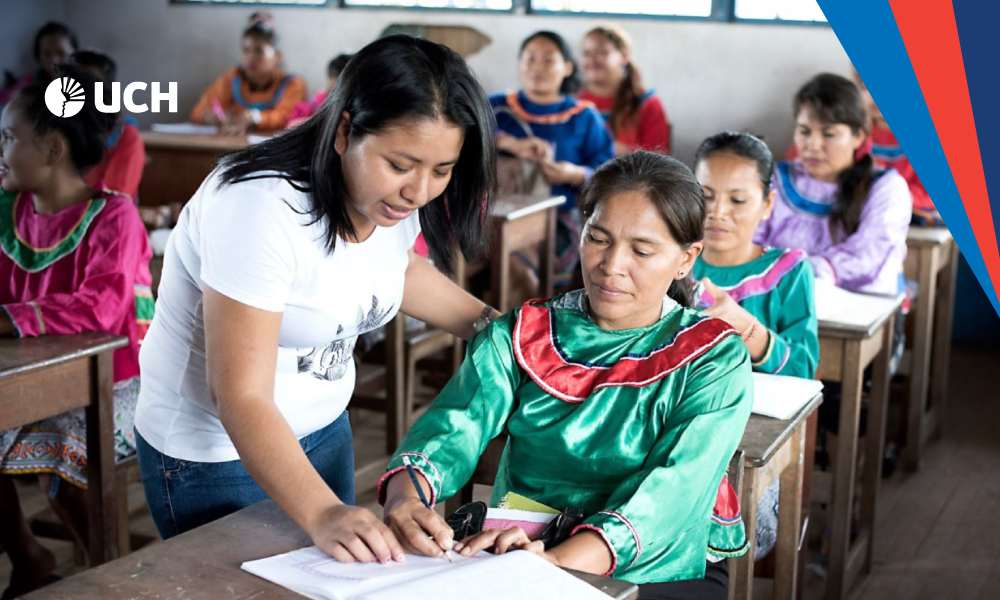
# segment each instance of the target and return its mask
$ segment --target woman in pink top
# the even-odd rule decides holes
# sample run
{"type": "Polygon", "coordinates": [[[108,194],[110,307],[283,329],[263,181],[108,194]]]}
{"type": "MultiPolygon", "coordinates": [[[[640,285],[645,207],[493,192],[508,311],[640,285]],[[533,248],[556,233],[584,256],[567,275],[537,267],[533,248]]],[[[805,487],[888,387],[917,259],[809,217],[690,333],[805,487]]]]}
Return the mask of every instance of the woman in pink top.
{"type": "MultiPolygon", "coordinates": [[[[37,83],[21,89],[3,111],[0,128],[0,336],[28,337],[104,331],[128,337],[129,345],[113,353],[115,446],[118,457],[134,452],[133,416],[139,388],[138,348],[153,312],[148,265],[151,255],[143,225],[130,197],[95,190],[87,185],[81,173],[101,160],[107,135],[116,115],[98,113],[93,103],[86,102],[79,114],[65,119],[51,115],[44,102],[45,84],[37,83]]],[[[86,486],[86,432],[83,411],[79,409],[29,425],[0,432],[0,543],[10,556],[13,567],[10,586],[2,597],[15,597],[45,584],[51,577],[55,558],[33,538],[22,516],[12,476],[40,473],[54,508],[81,543],[87,534],[82,488],[86,486]]],[[[70,67],[65,73],[91,90],[94,79],[70,67]]]]}

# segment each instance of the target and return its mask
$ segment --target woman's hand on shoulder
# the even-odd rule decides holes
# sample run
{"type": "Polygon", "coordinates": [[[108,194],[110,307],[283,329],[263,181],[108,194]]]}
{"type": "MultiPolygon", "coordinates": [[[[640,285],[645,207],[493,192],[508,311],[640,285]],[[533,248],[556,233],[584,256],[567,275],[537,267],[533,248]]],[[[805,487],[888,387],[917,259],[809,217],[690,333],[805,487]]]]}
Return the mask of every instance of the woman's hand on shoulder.
{"type": "Polygon", "coordinates": [[[707,278],[701,281],[714,301],[713,305],[704,310],[705,314],[724,320],[741,333],[752,325],[755,318],[743,308],[724,290],[714,284],[707,278]]]}
{"type": "Polygon", "coordinates": [[[340,562],[376,562],[403,561],[405,557],[403,549],[393,532],[370,511],[364,508],[339,503],[326,508],[306,527],[306,531],[315,545],[340,562]]]}

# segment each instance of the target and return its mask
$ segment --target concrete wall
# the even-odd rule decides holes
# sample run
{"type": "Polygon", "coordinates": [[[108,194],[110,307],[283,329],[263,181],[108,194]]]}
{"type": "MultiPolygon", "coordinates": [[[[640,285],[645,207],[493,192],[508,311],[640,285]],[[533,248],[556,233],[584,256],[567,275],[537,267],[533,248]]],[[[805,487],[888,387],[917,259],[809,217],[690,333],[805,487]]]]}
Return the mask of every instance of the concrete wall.
{"type": "Polygon", "coordinates": [[[34,70],[35,64],[32,53],[34,34],[41,25],[50,20],[65,21],[67,4],[65,0],[0,0],[0,74],[4,70],[9,70],[18,76],[34,70]]]}
{"type": "MultiPolygon", "coordinates": [[[[660,93],[675,128],[674,147],[679,159],[690,160],[700,139],[724,128],[750,129],[765,136],[774,149],[783,151],[791,136],[790,98],[800,83],[821,69],[847,73],[849,62],[831,29],[817,26],[759,25],[643,19],[621,19],[636,43],[636,57],[647,82],[660,93]]],[[[252,8],[214,5],[200,6],[170,4],[167,0],[64,0],[65,20],[78,30],[83,44],[106,50],[118,60],[121,80],[179,81],[181,112],[189,110],[204,87],[220,72],[238,60],[238,37],[252,8]]],[[[306,77],[311,90],[323,84],[325,63],[335,53],[355,50],[375,37],[389,23],[468,24],[491,36],[494,42],[469,60],[488,92],[517,86],[516,55],[520,40],[539,28],[558,30],[577,46],[583,33],[597,21],[589,18],[426,11],[273,7],[287,68],[306,77]]],[[[183,116],[160,115],[157,120],[183,120],[183,116]]],[[[142,120],[147,124],[155,118],[147,114],[142,120]]]]}

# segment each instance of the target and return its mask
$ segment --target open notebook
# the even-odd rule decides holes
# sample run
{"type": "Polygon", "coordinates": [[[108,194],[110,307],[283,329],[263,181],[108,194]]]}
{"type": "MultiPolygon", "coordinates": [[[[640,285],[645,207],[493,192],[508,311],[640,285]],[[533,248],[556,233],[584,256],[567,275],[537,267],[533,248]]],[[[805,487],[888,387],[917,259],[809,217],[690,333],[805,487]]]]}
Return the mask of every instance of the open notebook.
{"type": "Polygon", "coordinates": [[[752,376],[754,388],[753,413],[784,420],[790,419],[794,415],[824,387],[821,381],[788,376],[776,375],[754,372],[752,376]]]}
{"type": "Polygon", "coordinates": [[[856,293],[850,292],[835,286],[827,280],[817,280],[815,284],[815,299],[817,318],[820,322],[832,323],[849,326],[866,327],[873,322],[891,312],[898,303],[898,299],[893,297],[856,293]]]}
{"type": "Polygon", "coordinates": [[[497,556],[485,553],[472,557],[455,556],[455,563],[450,563],[446,559],[407,555],[405,563],[340,563],[313,546],[263,559],[243,563],[241,568],[290,590],[317,600],[395,600],[403,598],[425,598],[437,600],[523,600],[561,598],[572,598],[582,600],[608,600],[609,596],[530,552],[517,551],[497,556]]]}

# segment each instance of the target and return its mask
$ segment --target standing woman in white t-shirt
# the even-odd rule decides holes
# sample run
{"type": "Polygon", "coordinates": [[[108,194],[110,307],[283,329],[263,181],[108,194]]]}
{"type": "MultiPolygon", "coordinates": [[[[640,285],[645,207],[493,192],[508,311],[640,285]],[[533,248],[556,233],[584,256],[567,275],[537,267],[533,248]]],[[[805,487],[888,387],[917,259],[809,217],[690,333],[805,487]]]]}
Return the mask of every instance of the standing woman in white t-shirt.
{"type": "Polygon", "coordinates": [[[354,506],[354,457],[346,406],[354,390],[353,348],[358,335],[384,325],[398,310],[465,338],[496,313],[410,251],[422,229],[437,265],[450,266],[450,248],[457,245],[469,256],[481,245],[481,227],[495,188],[494,119],[485,94],[460,56],[443,46],[403,35],[375,40],[356,55],[342,72],[337,88],[315,116],[285,134],[226,157],[188,202],[167,245],[155,319],[141,349],[142,386],[136,417],[137,442],[146,497],[160,534],[169,538],[270,496],[324,549],[338,560],[384,561],[403,557],[397,537],[370,511],[354,506]]]}

